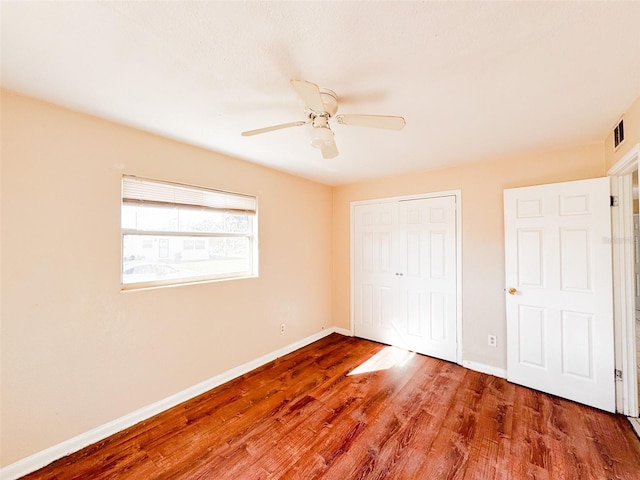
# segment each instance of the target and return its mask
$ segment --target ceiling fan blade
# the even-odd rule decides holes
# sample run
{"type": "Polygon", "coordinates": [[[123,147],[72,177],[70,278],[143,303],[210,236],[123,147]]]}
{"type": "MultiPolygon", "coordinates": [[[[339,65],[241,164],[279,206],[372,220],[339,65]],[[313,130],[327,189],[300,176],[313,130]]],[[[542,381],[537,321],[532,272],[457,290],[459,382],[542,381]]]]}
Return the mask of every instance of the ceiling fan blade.
{"type": "Polygon", "coordinates": [[[241,133],[242,136],[250,136],[269,132],[277,130],[296,126],[300,126],[304,125],[309,122],[303,121],[299,121],[293,122],[268,127],[247,131],[241,133]]]}
{"type": "Polygon", "coordinates": [[[334,158],[338,156],[339,153],[336,144],[333,140],[330,144],[321,149],[322,154],[323,158],[328,159],[334,158]]]}
{"type": "Polygon", "coordinates": [[[396,130],[400,130],[404,127],[406,123],[404,118],[399,116],[364,115],[352,114],[348,114],[346,115],[337,115],[335,118],[339,124],[351,125],[396,130]]]}
{"type": "Polygon", "coordinates": [[[291,79],[291,83],[293,87],[309,109],[318,112],[324,112],[324,106],[318,85],[304,80],[291,79]]]}

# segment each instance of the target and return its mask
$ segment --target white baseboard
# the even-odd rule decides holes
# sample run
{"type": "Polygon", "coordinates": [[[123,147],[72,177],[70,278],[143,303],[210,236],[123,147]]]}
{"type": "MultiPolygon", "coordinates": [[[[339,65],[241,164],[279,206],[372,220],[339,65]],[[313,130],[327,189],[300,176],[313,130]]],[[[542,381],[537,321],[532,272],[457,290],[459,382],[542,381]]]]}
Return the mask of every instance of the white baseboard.
{"type": "Polygon", "coordinates": [[[333,328],[333,332],[346,336],[354,336],[353,332],[350,330],[337,327],[331,327],[333,328]]]}
{"type": "Polygon", "coordinates": [[[330,327],[310,336],[227,371],[161,400],[93,429],[6,466],[0,469],[0,480],[14,480],[43,467],[54,461],[99,441],[190,399],[195,397],[276,359],[314,342],[333,333],[337,333],[348,336],[352,336],[351,331],[336,327],[330,327]]]}
{"type": "Polygon", "coordinates": [[[630,422],[633,429],[638,437],[640,438],[640,418],[630,417],[628,417],[629,422],[630,422]]]}
{"type": "Polygon", "coordinates": [[[506,369],[504,369],[484,364],[472,361],[466,360],[462,362],[462,366],[472,370],[491,375],[501,378],[506,378],[507,374],[506,369]]]}

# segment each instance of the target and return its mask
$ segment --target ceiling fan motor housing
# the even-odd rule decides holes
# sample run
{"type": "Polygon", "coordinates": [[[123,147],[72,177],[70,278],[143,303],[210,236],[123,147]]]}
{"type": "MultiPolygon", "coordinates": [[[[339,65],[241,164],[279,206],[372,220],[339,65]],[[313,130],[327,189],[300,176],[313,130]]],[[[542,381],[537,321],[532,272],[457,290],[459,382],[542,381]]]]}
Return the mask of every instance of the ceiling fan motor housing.
{"type": "Polygon", "coordinates": [[[324,108],[324,112],[330,117],[334,116],[338,109],[338,102],[337,95],[333,91],[328,89],[320,88],[320,94],[324,108]]]}

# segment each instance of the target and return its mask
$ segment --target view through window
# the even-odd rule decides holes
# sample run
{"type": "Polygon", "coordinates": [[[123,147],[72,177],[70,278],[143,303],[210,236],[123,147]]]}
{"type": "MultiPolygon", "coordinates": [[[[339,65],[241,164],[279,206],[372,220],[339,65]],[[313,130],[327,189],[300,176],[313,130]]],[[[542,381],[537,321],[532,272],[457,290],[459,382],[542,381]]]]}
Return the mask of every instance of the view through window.
{"type": "Polygon", "coordinates": [[[257,249],[256,198],[250,196],[134,177],[124,176],[121,216],[122,234],[122,284],[136,287],[184,283],[195,281],[252,276],[257,275],[257,249]]]}

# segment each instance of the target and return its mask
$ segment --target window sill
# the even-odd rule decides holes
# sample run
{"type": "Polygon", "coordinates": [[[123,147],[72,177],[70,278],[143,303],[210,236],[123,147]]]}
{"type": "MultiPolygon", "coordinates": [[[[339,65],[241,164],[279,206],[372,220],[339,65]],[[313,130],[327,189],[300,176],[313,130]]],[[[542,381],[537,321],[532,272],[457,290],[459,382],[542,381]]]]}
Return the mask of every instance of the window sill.
{"type": "Polygon", "coordinates": [[[161,289],[175,287],[180,287],[192,285],[197,285],[209,283],[214,283],[239,280],[258,278],[259,274],[242,274],[237,276],[215,277],[209,277],[196,279],[192,279],[181,282],[163,282],[159,281],[130,284],[121,284],[121,293],[161,289]]]}

